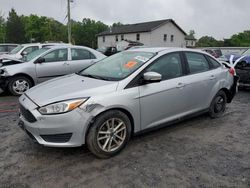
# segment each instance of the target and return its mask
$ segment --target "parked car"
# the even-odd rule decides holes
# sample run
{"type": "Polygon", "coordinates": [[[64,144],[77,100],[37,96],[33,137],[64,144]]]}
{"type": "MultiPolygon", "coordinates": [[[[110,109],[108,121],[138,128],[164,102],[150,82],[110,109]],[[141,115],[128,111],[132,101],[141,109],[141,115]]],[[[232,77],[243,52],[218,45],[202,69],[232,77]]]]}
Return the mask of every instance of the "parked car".
{"type": "Polygon", "coordinates": [[[21,59],[22,57],[27,55],[32,52],[37,50],[48,46],[61,45],[67,45],[63,43],[29,43],[27,44],[23,44],[19,45],[7,54],[5,54],[1,56],[0,55],[0,59],[8,58],[12,58],[21,59]]]}
{"type": "Polygon", "coordinates": [[[5,61],[0,64],[0,88],[3,90],[7,90],[14,95],[20,95],[33,86],[44,81],[60,76],[72,73],[77,72],[87,67],[96,61],[102,59],[106,56],[95,50],[86,47],[76,46],[71,46],[67,45],[65,46],[59,45],[57,46],[45,47],[31,53],[24,57],[20,60],[11,58],[9,61],[5,61]]]}
{"type": "Polygon", "coordinates": [[[86,144],[91,152],[101,158],[108,158],[120,152],[128,142],[132,135],[161,126],[166,125],[203,112],[208,112],[212,118],[220,117],[226,109],[226,103],[232,102],[237,86],[237,80],[232,69],[228,69],[211,56],[205,53],[186,49],[162,48],[142,48],[124,51],[104,59],[94,64],[80,72],[49,81],[32,88],[19,98],[20,106],[20,119],[19,126],[23,128],[32,139],[45,146],[60,147],[72,147],[86,144]]]}
{"type": "Polygon", "coordinates": [[[102,53],[107,56],[110,56],[118,52],[116,47],[103,47],[96,50],[102,53]]]}
{"type": "Polygon", "coordinates": [[[217,58],[222,56],[222,53],[220,49],[204,49],[202,50],[208,53],[214,57],[217,58]]]}
{"type": "Polygon", "coordinates": [[[3,43],[5,44],[0,44],[0,55],[8,53],[18,46],[18,44],[17,44],[3,43]]]}
{"type": "MultiPolygon", "coordinates": [[[[237,75],[239,75],[240,79],[239,82],[239,86],[244,87],[250,87],[250,49],[248,49],[240,55],[234,55],[233,59],[233,63],[234,62],[239,58],[243,56],[245,56],[235,67],[237,75]]],[[[228,54],[230,55],[226,55],[219,58],[219,60],[229,62],[230,60],[230,56],[232,55],[228,54]]]]}

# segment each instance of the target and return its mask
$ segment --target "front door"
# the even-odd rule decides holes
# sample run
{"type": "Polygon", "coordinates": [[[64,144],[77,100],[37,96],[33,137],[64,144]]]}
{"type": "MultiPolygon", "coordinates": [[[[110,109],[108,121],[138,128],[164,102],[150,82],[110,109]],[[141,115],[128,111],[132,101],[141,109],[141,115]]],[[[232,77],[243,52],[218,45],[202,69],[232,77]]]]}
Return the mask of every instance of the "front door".
{"type": "Polygon", "coordinates": [[[152,71],[158,73],[162,75],[162,81],[158,83],[147,84],[139,86],[140,100],[141,122],[141,128],[145,129],[153,127],[162,123],[176,119],[183,115],[187,107],[186,107],[185,84],[184,86],[183,68],[180,53],[170,53],[159,58],[151,65],[146,69],[146,72],[152,71]]]}

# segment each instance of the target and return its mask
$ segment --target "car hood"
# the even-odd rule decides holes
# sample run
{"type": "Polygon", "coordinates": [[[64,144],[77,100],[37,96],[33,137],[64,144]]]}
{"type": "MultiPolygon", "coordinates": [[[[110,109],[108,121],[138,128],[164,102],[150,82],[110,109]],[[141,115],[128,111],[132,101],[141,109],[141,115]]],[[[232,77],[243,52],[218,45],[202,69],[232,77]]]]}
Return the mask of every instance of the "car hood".
{"type": "Polygon", "coordinates": [[[24,63],[24,61],[22,61],[22,60],[11,57],[5,57],[1,59],[0,60],[0,67],[5,66],[7,66],[17,64],[24,63]]]}
{"type": "Polygon", "coordinates": [[[10,59],[8,58],[12,59],[10,60],[17,59],[16,56],[16,54],[2,54],[0,57],[0,59],[10,59]]]}
{"type": "Polygon", "coordinates": [[[100,80],[81,76],[76,74],[71,74],[45,82],[34,87],[27,91],[25,94],[38,105],[41,106],[56,102],[70,99],[79,98],[89,97],[99,95],[103,95],[104,93],[108,93],[116,91],[118,82],[100,80]]]}

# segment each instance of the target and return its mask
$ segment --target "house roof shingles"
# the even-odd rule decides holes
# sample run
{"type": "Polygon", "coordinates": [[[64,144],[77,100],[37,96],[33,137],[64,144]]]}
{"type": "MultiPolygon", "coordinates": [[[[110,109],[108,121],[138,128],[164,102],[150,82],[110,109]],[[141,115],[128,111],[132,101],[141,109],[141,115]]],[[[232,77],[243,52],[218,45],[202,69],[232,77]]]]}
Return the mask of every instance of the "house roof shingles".
{"type": "Polygon", "coordinates": [[[96,35],[99,36],[111,35],[120,34],[136,33],[145,32],[149,32],[157,28],[166,23],[171,22],[185,35],[186,35],[185,31],[180,28],[172,19],[164,19],[166,20],[161,20],[148,22],[132,24],[128,24],[119,26],[113,27],[110,29],[102,32],[96,35]]]}

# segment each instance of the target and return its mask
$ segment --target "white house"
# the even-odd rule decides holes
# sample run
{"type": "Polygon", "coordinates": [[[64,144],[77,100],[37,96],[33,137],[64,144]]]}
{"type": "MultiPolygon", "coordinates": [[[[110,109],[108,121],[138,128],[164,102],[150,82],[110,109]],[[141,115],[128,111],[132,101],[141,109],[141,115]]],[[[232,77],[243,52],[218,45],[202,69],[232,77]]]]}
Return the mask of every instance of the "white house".
{"type": "Polygon", "coordinates": [[[186,47],[189,48],[195,48],[197,40],[198,39],[196,39],[192,36],[187,36],[185,37],[186,43],[186,47]]]}
{"type": "Polygon", "coordinates": [[[185,39],[186,35],[187,35],[183,29],[176,24],[174,20],[170,19],[161,20],[141,23],[124,25],[113,27],[106,31],[102,32],[97,35],[98,39],[98,48],[106,47],[111,46],[116,46],[120,42],[124,40],[133,41],[137,42],[142,43],[146,46],[153,47],[186,47],[186,43],[185,39]]]}

